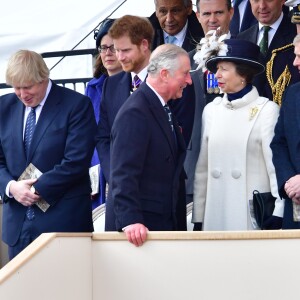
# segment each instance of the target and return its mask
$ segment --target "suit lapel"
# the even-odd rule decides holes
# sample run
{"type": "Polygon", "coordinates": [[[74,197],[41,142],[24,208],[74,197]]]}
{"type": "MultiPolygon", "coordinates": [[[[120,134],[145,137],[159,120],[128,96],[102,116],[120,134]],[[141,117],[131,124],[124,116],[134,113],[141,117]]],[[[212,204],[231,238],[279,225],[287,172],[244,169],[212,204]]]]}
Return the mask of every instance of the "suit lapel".
{"type": "Polygon", "coordinates": [[[11,106],[10,116],[10,120],[12,131],[12,142],[14,146],[14,148],[17,153],[16,157],[18,157],[23,160],[26,161],[25,148],[24,149],[23,134],[24,110],[25,108],[21,101],[17,99],[16,103],[11,106]]]}
{"type": "Polygon", "coordinates": [[[296,34],[296,29],[294,24],[291,24],[290,19],[289,19],[284,15],[282,20],[272,40],[268,50],[268,56],[271,56],[272,52],[272,50],[276,49],[291,43],[293,39],[296,34]]]}
{"type": "Polygon", "coordinates": [[[31,142],[30,151],[28,155],[28,161],[31,161],[33,155],[36,149],[46,130],[52,121],[56,116],[59,112],[59,105],[58,105],[61,100],[61,99],[57,91],[60,88],[52,82],[52,87],[50,92],[47,98],[35,128],[34,134],[31,142]]]}
{"type": "Polygon", "coordinates": [[[249,41],[253,42],[254,44],[258,44],[257,43],[259,28],[258,24],[256,24],[252,27],[251,28],[251,29],[249,33],[249,41]]]}
{"type": "MultiPolygon", "coordinates": [[[[146,98],[149,104],[149,107],[154,117],[161,128],[167,140],[173,154],[174,158],[176,158],[177,148],[175,141],[174,134],[167,119],[166,114],[162,105],[160,101],[154,92],[148,87],[146,83],[144,83],[138,88],[143,90],[147,97],[146,98]]],[[[176,131],[179,131],[179,127],[178,130],[176,131]]]]}

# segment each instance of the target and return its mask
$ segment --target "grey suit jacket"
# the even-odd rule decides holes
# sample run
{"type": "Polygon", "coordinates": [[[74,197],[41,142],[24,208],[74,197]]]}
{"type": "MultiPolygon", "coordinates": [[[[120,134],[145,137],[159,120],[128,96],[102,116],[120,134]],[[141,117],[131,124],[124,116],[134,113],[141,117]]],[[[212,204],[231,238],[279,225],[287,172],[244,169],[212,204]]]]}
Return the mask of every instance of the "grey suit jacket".
{"type": "Polygon", "coordinates": [[[202,115],[203,110],[206,103],[204,82],[203,78],[203,74],[201,70],[196,71],[191,73],[193,84],[187,88],[193,88],[195,92],[195,103],[194,122],[190,141],[187,148],[186,158],[184,164],[184,168],[187,175],[186,184],[186,194],[193,194],[193,190],[195,169],[198,158],[200,151],[201,137],[202,115]]]}

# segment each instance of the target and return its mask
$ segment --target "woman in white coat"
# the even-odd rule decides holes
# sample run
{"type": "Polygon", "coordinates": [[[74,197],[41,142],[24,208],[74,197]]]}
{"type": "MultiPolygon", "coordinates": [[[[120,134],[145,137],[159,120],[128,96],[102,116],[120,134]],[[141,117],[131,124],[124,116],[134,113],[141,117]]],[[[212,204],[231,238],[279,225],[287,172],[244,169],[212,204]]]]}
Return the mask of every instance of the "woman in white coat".
{"type": "Polygon", "coordinates": [[[216,38],[216,43],[207,43],[207,47],[213,44],[214,50],[210,52],[216,54],[207,59],[205,65],[208,70],[216,74],[218,86],[224,93],[224,97],[218,97],[204,108],[202,120],[202,136],[200,153],[195,172],[194,191],[194,200],[192,222],[195,223],[194,230],[250,230],[255,229],[251,221],[249,210],[249,200],[253,198],[252,194],[255,189],[261,192],[271,192],[273,196],[277,198],[273,215],[263,223],[263,229],[281,229],[284,203],[278,196],[277,185],[270,146],[271,141],[274,134],[274,127],[278,117],[279,107],[273,102],[266,98],[259,96],[255,87],[251,84],[254,76],[264,71],[264,66],[258,63],[260,51],[259,47],[251,42],[240,40],[224,40],[216,38]]]}

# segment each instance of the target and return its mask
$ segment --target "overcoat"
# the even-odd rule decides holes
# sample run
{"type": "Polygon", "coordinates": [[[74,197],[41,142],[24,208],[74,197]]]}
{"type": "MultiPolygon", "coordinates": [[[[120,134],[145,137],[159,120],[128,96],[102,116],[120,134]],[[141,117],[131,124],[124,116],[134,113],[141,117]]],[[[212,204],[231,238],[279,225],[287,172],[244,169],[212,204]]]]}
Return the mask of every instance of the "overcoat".
{"type": "Polygon", "coordinates": [[[203,230],[252,230],[249,211],[249,201],[252,197],[253,189],[262,192],[272,192],[273,196],[277,198],[273,214],[282,218],[284,202],[278,197],[277,184],[270,145],[274,132],[274,127],[278,117],[279,106],[263,97],[259,97],[257,90],[254,86],[251,91],[242,98],[230,102],[226,93],[223,98],[219,97],[205,107],[202,122],[202,140],[199,158],[196,166],[194,188],[194,204],[192,222],[203,222],[203,230]]]}

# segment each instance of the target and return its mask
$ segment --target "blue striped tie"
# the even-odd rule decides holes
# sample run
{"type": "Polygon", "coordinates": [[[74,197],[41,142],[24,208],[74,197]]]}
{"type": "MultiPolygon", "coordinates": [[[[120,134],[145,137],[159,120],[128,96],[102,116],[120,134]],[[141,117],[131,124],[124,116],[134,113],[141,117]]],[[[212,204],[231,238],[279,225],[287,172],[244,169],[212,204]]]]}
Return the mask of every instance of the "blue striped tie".
{"type": "MultiPolygon", "coordinates": [[[[27,118],[25,127],[24,140],[24,144],[26,156],[28,157],[29,150],[35,127],[36,123],[36,111],[37,105],[36,107],[32,107],[30,112],[27,118]]],[[[35,216],[35,214],[33,206],[29,206],[27,209],[26,214],[28,220],[33,220],[35,216]]]]}

